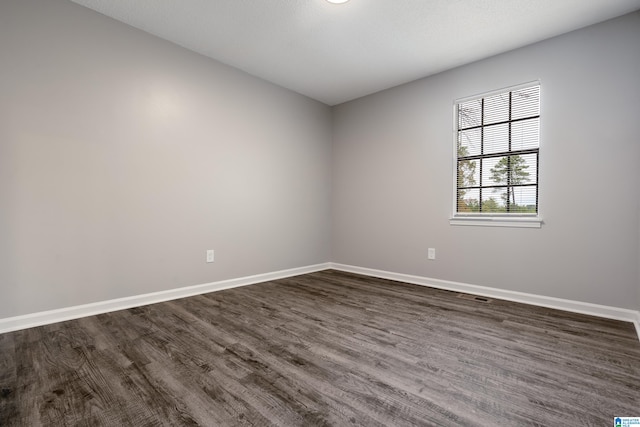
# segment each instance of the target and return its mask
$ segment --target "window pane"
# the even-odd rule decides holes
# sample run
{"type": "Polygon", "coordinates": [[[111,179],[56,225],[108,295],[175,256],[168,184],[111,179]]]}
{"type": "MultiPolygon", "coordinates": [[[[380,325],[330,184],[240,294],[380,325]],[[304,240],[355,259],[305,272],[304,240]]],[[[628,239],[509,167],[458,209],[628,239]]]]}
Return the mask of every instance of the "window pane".
{"type": "Polygon", "coordinates": [[[537,154],[533,153],[534,154],[525,154],[517,156],[512,156],[512,165],[513,171],[512,175],[513,177],[512,184],[535,184],[537,181],[537,154]]]}
{"type": "Polygon", "coordinates": [[[488,126],[484,128],[484,150],[483,154],[489,154],[509,151],[509,127],[508,122],[504,124],[488,126]]]}
{"type": "Polygon", "coordinates": [[[540,119],[536,118],[512,123],[512,151],[522,150],[534,148],[539,148],[539,127],[540,119]]]}
{"type": "Polygon", "coordinates": [[[503,185],[527,184],[536,182],[537,157],[535,153],[531,154],[506,156],[482,159],[482,186],[503,185]]]}
{"type": "Polygon", "coordinates": [[[532,87],[520,89],[512,92],[512,120],[527,117],[540,115],[540,86],[534,86],[532,87]]]}
{"type": "Polygon", "coordinates": [[[516,187],[512,189],[511,204],[515,198],[515,205],[512,204],[510,207],[510,212],[527,213],[537,213],[536,207],[537,187],[535,186],[529,186],[527,187],[516,187]]]}
{"type": "Polygon", "coordinates": [[[484,189],[483,193],[482,212],[505,213],[506,211],[506,188],[492,188],[490,189],[484,189]]]}
{"type": "Polygon", "coordinates": [[[509,120],[509,92],[495,95],[485,98],[484,113],[484,123],[485,125],[509,120]]]}
{"type": "Polygon", "coordinates": [[[482,159],[482,186],[505,185],[507,184],[506,157],[496,157],[492,158],[482,159]]]}
{"type": "Polygon", "coordinates": [[[464,160],[458,161],[457,178],[457,187],[459,188],[479,185],[480,177],[480,169],[479,164],[480,160],[464,160]]]}
{"type": "Polygon", "coordinates": [[[529,186],[527,187],[501,187],[486,189],[483,190],[483,195],[482,212],[505,213],[536,213],[536,186],[529,186]],[[509,205],[508,211],[507,204],[509,205]]]}
{"type": "Polygon", "coordinates": [[[463,129],[467,128],[481,125],[481,99],[477,99],[462,103],[458,105],[458,129],[463,129]]]}
{"type": "Polygon", "coordinates": [[[458,132],[458,157],[477,155],[481,154],[481,129],[479,128],[470,130],[458,132]]]}
{"type": "Polygon", "coordinates": [[[468,190],[458,190],[457,208],[457,212],[479,212],[479,189],[470,189],[468,190]]]}

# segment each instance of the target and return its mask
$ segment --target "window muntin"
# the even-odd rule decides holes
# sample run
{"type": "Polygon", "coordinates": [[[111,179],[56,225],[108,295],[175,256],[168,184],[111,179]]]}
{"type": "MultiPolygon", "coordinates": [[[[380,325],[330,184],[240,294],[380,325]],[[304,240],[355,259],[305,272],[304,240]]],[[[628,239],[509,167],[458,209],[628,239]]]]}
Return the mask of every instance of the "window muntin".
{"type": "Polygon", "coordinates": [[[540,121],[540,85],[536,83],[514,89],[466,100],[456,103],[456,190],[455,215],[505,216],[538,215],[539,137],[540,121]]]}

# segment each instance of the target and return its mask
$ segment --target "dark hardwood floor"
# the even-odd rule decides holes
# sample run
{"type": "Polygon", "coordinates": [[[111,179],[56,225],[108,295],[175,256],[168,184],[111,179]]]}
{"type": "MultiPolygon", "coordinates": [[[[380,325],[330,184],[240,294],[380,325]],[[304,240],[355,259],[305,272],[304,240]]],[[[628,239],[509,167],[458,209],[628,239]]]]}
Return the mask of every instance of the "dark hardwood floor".
{"type": "Polygon", "coordinates": [[[0,426],[156,426],[160,425],[399,426],[611,426],[614,416],[640,416],[640,345],[633,324],[497,300],[487,303],[465,300],[450,292],[334,271],[326,271],[0,335],[0,426]]]}

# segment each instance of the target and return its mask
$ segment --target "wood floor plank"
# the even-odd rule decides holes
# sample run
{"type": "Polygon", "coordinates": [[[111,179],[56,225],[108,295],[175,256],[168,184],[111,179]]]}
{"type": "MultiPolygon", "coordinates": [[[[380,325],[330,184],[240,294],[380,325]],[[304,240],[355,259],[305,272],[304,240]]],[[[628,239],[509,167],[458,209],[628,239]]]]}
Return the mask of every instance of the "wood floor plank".
{"type": "Polygon", "coordinates": [[[15,334],[0,334],[0,422],[3,418],[10,419],[18,417],[18,412],[17,403],[14,395],[16,391],[15,384],[17,384],[17,367],[15,343],[15,334]]]}
{"type": "Polygon", "coordinates": [[[614,416],[640,416],[640,343],[630,323],[498,300],[486,303],[458,298],[456,293],[330,270],[131,309],[0,335],[0,425],[173,426],[177,425],[260,426],[414,426],[471,426],[610,425],[614,416]]]}

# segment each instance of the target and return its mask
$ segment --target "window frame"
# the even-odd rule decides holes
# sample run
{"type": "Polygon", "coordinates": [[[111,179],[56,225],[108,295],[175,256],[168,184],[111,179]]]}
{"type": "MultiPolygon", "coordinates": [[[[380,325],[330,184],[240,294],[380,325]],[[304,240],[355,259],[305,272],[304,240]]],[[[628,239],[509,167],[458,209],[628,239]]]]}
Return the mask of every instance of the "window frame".
{"type": "Polygon", "coordinates": [[[452,214],[449,219],[450,225],[463,226],[481,226],[504,227],[533,228],[541,228],[543,221],[541,215],[540,195],[540,180],[539,176],[540,166],[540,155],[542,143],[542,120],[540,119],[538,143],[538,154],[536,183],[537,199],[537,213],[524,213],[520,212],[508,213],[482,212],[469,212],[461,213],[457,211],[458,191],[458,105],[465,102],[490,97],[494,95],[505,93],[534,86],[540,86],[540,118],[542,118],[542,86],[540,80],[536,80],[478,94],[457,99],[453,101],[453,140],[452,149],[453,153],[452,172],[453,189],[452,194],[452,214]]]}

